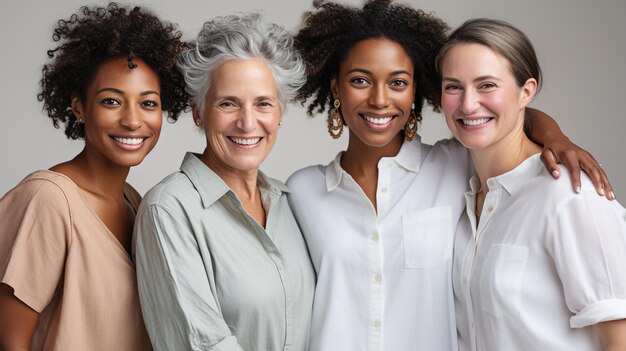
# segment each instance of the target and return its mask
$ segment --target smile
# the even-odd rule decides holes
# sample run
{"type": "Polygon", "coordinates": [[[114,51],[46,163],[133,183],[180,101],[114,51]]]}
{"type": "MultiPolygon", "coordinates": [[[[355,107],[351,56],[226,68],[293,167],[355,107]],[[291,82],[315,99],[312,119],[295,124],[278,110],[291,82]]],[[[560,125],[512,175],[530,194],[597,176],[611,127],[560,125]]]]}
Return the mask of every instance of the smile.
{"type": "Polygon", "coordinates": [[[383,125],[389,123],[394,117],[395,116],[390,116],[380,117],[362,114],[361,113],[362,118],[363,118],[367,121],[373,124],[379,125],[383,125]]]}
{"type": "Polygon", "coordinates": [[[145,139],[146,138],[128,138],[116,137],[112,137],[114,140],[120,143],[128,145],[137,145],[142,143],[145,139]]]}
{"type": "Polygon", "coordinates": [[[239,145],[254,145],[259,143],[262,138],[261,137],[245,138],[232,137],[228,137],[231,141],[239,145]]]}
{"type": "Polygon", "coordinates": [[[493,119],[491,118],[481,118],[479,119],[462,119],[461,121],[464,125],[469,126],[478,126],[486,123],[493,119]]]}

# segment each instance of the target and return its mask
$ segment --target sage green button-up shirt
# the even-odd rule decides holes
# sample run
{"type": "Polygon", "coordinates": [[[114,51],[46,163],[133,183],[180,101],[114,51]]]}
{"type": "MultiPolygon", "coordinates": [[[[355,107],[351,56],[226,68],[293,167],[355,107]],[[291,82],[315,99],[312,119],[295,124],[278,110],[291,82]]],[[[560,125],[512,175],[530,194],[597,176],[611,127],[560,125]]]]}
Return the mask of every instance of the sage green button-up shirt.
{"type": "Polygon", "coordinates": [[[285,185],[260,173],[258,182],[266,215],[266,229],[259,225],[243,208],[234,192],[194,154],[187,153],[179,171],[167,177],[147,193],[138,212],[135,225],[134,248],[142,313],[154,348],[158,350],[244,350],[248,351],[305,350],[307,346],[315,277],[305,243],[287,202],[285,185]]]}

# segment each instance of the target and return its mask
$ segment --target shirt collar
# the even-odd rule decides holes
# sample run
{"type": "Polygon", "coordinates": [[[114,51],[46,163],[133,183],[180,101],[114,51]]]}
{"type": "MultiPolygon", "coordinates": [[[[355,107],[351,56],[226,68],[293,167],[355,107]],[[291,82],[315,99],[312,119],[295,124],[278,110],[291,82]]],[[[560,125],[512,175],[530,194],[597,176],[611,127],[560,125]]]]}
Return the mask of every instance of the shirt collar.
{"type": "MultiPolygon", "coordinates": [[[[534,177],[543,172],[545,168],[543,164],[540,160],[540,154],[538,153],[531,156],[525,160],[519,165],[512,170],[501,175],[491,178],[487,180],[487,187],[491,190],[501,187],[510,195],[514,195],[518,191],[525,186],[528,179],[534,177]]],[[[471,194],[476,194],[480,188],[480,184],[476,175],[470,179],[471,194]]]]}
{"type": "MultiPolygon", "coordinates": [[[[180,169],[188,178],[198,192],[202,200],[203,207],[207,208],[226,194],[232,192],[231,190],[223,180],[200,160],[200,155],[195,153],[187,152],[181,165],[180,169]]],[[[258,186],[278,196],[289,191],[288,187],[282,183],[278,181],[268,177],[259,170],[258,186]]]]}
{"type": "MultiPolygon", "coordinates": [[[[387,158],[383,158],[392,160],[400,166],[411,172],[417,173],[420,169],[421,155],[421,148],[422,146],[419,134],[413,141],[408,141],[404,140],[400,150],[396,156],[387,158]]],[[[344,171],[341,167],[340,162],[344,151],[338,153],[334,160],[330,162],[326,168],[326,187],[328,191],[332,191],[340,184],[344,171]]]]}

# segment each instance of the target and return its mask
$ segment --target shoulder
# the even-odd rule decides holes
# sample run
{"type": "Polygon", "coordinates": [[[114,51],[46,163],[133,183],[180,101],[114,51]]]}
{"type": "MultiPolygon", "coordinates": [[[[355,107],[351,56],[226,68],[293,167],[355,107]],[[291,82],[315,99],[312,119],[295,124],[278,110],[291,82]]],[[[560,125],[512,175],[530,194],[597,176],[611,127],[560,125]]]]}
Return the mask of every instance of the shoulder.
{"type": "Polygon", "coordinates": [[[304,187],[309,187],[313,184],[317,183],[324,180],[327,166],[317,165],[312,165],[314,166],[309,166],[296,171],[287,179],[286,184],[293,192],[304,187]]]}
{"type": "Polygon", "coordinates": [[[188,177],[180,170],[169,175],[162,180],[148,191],[144,196],[142,202],[142,206],[148,206],[153,205],[162,206],[166,206],[178,203],[180,198],[186,197],[197,192],[188,177]]]}
{"type": "Polygon", "coordinates": [[[432,153],[450,155],[448,156],[452,157],[469,160],[469,151],[457,140],[453,138],[448,139],[444,139],[437,141],[434,145],[430,146],[425,144],[422,144],[425,149],[428,152],[432,153]]]}
{"type": "Polygon", "coordinates": [[[124,194],[127,200],[135,210],[137,210],[140,204],[142,198],[138,191],[133,187],[130,184],[126,183],[124,187],[124,194]]]}
{"type": "Polygon", "coordinates": [[[583,171],[581,174],[581,189],[580,193],[576,193],[572,186],[571,175],[565,166],[559,164],[561,175],[558,179],[554,179],[549,173],[539,158],[537,158],[534,165],[538,170],[535,176],[527,182],[524,188],[524,196],[530,199],[541,198],[544,205],[553,210],[548,211],[554,213],[559,213],[564,210],[571,211],[575,208],[579,210],[587,208],[594,210],[607,209],[613,206],[612,202],[620,206],[616,201],[609,201],[603,196],[598,195],[590,178],[583,171]]]}
{"type": "Polygon", "coordinates": [[[470,157],[469,152],[464,146],[455,139],[444,139],[438,141],[433,145],[422,144],[421,163],[420,172],[431,172],[440,173],[442,176],[451,177],[462,183],[465,188],[468,180],[474,172],[473,164],[470,157]]]}
{"type": "Polygon", "coordinates": [[[66,203],[70,201],[69,198],[79,195],[75,184],[68,178],[61,174],[49,171],[44,170],[37,171],[29,175],[25,178],[15,187],[5,194],[0,202],[10,202],[11,207],[18,207],[22,204],[35,201],[41,204],[46,204],[55,205],[52,207],[58,207],[59,203],[66,203]]]}

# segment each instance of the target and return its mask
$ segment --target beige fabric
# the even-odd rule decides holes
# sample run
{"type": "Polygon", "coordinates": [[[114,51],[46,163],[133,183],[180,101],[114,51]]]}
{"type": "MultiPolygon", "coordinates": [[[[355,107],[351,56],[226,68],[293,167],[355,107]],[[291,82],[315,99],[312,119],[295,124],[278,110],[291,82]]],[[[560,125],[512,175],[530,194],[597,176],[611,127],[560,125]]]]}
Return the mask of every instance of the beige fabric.
{"type": "MultiPolygon", "coordinates": [[[[30,175],[0,199],[0,280],[14,289],[15,296],[41,314],[30,349],[39,350],[140,350],[151,349],[141,316],[133,262],[120,243],[89,207],[74,183],[63,175],[50,171],[39,171],[30,175]]],[[[127,185],[125,195],[134,208],[138,206],[140,198],[136,191],[127,185]]]]}

